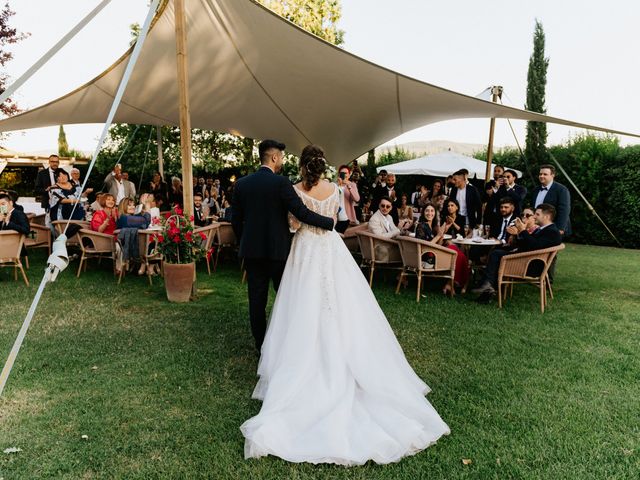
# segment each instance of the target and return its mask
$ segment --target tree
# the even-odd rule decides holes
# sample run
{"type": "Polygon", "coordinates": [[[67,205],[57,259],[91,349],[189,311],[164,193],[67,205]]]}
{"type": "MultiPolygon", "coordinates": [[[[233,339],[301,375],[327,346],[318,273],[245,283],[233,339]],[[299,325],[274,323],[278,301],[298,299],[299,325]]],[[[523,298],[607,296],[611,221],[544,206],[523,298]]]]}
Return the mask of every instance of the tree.
{"type": "Polygon", "coordinates": [[[337,28],[337,23],[341,16],[341,7],[340,0],[259,0],[260,3],[276,13],[309,32],[327,41],[336,45],[341,45],[344,41],[344,31],[337,28]]]}
{"type": "MultiPolygon", "coordinates": [[[[545,34],[541,23],[537,19],[534,31],[534,49],[529,61],[527,80],[527,91],[525,108],[531,111],[541,113],[546,113],[545,98],[547,68],[549,64],[549,59],[544,57],[545,41],[545,34]]],[[[527,128],[525,154],[532,164],[539,165],[547,162],[548,154],[546,149],[547,133],[546,123],[542,122],[527,122],[527,128]]]]}
{"type": "MultiPolygon", "coordinates": [[[[9,20],[16,13],[10,9],[8,1],[0,12],[0,66],[3,70],[7,63],[13,58],[13,54],[5,49],[7,46],[19,42],[28,36],[28,34],[20,33],[9,25],[9,20]]],[[[10,116],[19,112],[20,110],[16,103],[9,97],[0,107],[0,112],[6,116],[10,116]]],[[[4,71],[0,71],[0,93],[5,91],[8,78],[4,71]]]]}
{"type": "Polygon", "coordinates": [[[63,125],[59,125],[58,146],[58,155],[63,156],[68,156],[69,148],[64,129],[63,125]]]}

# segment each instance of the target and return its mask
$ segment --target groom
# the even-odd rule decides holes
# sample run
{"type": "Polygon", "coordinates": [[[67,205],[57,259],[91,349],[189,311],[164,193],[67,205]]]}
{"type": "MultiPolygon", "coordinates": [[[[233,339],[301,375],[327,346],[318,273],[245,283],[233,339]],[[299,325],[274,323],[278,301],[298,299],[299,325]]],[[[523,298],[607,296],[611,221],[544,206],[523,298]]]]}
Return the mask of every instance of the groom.
{"type": "Polygon", "coordinates": [[[248,278],[249,311],[252,333],[255,339],[256,348],[260,351],[266,332],[266,308],[268,297],[269,281],[273,282],[274,288],[277,292],[289,253],[291,236],[289,231],[287,211],[291,213],[302,222],[328,230],[333,229],[336,220],[313,213],[302,202],[288,178],[278,175],[283,166],[285,145],[273,140],[263,140],[259,146],[261,166],[257,172],[241,179],[235,184],[232,202],[232,225],[240,244],[239,256],[243,258],[248,278]]]}

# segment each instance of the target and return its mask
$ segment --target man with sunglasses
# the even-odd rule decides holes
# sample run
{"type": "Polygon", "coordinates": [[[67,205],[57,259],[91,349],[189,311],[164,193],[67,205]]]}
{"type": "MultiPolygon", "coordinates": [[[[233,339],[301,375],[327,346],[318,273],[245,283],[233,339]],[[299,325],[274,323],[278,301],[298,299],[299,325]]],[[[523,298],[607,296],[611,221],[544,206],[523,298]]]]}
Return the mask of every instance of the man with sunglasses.
{"type": "MultiPolygon", "coordinates": [[[[391,215],[391,211],[393,207],[391,200],[388,196],[383,196],[380,200],[377,210],[370,219],[368,223],[368,229],[371,233],[388,238],[394,238],[400,235],[402,233],[395,224],[391,215]]],[[[376,248],[376,257],[380,258],[384,261],[389,260],[390,252],[386,245],[378,245],[376,248]]]]}

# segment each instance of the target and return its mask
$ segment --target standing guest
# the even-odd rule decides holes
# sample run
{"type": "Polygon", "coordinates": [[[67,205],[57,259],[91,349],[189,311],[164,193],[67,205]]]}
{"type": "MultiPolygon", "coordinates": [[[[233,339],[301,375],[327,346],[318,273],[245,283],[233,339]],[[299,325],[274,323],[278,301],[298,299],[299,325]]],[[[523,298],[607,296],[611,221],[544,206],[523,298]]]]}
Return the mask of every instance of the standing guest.
{"type": "Polygon", "coordinates": [[[122,177],[122,168],[120,164],[116,164],[113,168],[112,172],[107,175],[104,181],[104,190],[114,196],[117,205],[126,196],[125,191],[125,186],[122,177]]]}
{"type": "Polygon", "coordinates": [[[403,193],[400,198],[400,202],[397,207],[398,223],[398,227],[401,231],[405,231],[410,230],[413,225],[414,221],[413,216],[413,209],[408,203],[408,199],[407,195],[403,193]]]}
{"type": "Polygon", "coordinates": [[[199,227],[203,227],[209,224],[208,213],[208,209],[204,206],[203,201],[203,195],[199,192],[194,193],[194,224],[199,227]]]}
{"type": "Polygon", "coordinates": [[[388,197],[394,204],[397,198],[395,190],[395,174],[389,174],[384,169],[380,171],[372,190],[372,207],[374,210],[379,207],[380,201],[383,197],[388,197]]]}
{"type": "Polygon", "coordinates": [[[515,210],[515,200],[509,196],[505,196],[500,201],[500,218],[490,226],[490,235],[491,237],[501,241],[503,245],[509,243],[510,235],[507,228],[512,225],[517,217],[515,210]]]}
{"type": "Polygon", "coordinates": [[[555,222],[562,236],[567,236],[571,235],[570,211],[571,207],[570,191],[563,185],[555,181],[556,170],[554,166],[546,164],[541,166],[539,172],[539,176],[540,186],[533,191],[533,204],[536,208],[543,203],[551,205],[556,209],[555,222]]]}
{"type": "Polygon", "coordinates": [[[496,188],[494,191],[495,184],[495,180],[491,180],[485,184],[485,191],[482,198],[483,202],[482,213],[483,211],[482,219],[482,223],[486,225],[491,225],[495,223],[499,217],[499,205],[498,203],[499,199],[496,188]]]}
{"type": "Polygon", "coordinates": [[[503,178],[505,171],[504,167],[500,165],[494,165],[493,176],[494,180],[498,185],[498,180],[502,178],[503,178]]]}
{"type": "Polygon", "coordinates": [[[420,197],[422,193],[422,185],[418,183],[415,190],[411,195],[410,201],[411,205],[417,208],[418,206],[418,200],[420,197]]]}
{"type": "Polygon", "coordinates": [[[443,230],[445,225],[450,225],[449,228],[444,230],[444,234],[448,234],[455,238],[459,234],[465,237],[464,230],[466,219],[459,212],[460,207],[456,199],[449,199],[446,203],[446,217],[442,220],[443,230]]]}
{"type": "Polygon", "coordinates": [[[50,206],[50,195],[49,193],[50,187],[56,183],[55,171],[59,168],[59,159],[58,155],[53,154],[49,156],[48,162],[48,166],[42,170],[39,171],[36,178],[35,191],[36,195],[40,196],[41,202],[41,206],[48,214],[50,206]]]}
{"type": "Polygon", "coordinates": [[[89,194],[93,192],[93,188],[88,188],[83,192],[81,191],[82,187],[82,182],[80,178],[80,170],[74,167],[70,170],[71,180],[74,185],[75,185],[76,189],[76,194],[78,198],[83,197],[87,198],[89,194]]]}
{"type": "Polygon", "coordinates": [[[168,202],[170,206],[177,206],[182,207],[183,201],[183,187],[180,178],[174,176],[171,180],[171,186],[169,190],[168,197],[168,202]]]}
{"type": "Polygon", "coordinates": [[[467,183],[466,175],[462,169],[453,174],[454,187],[451,190],[449,197],[457,200],[459,207],[459,213],[466,218],[467,223],[472,228],[479,224],[481,217],[482,204],[480,195],[477,189],[472,185],[467,183]]]}
{"type": "Polygon", "coordinates": [[[444,188],[442,180],[438,179],[437,179],[433,181],[430,197],[432,202],[434,202],[435,198],[443,194],[444,194],[444,188]]]}
{"type": "Polygon", "coordinates": [[[506,196],[510,197],[514,200],[515,212],[516,215],[520,215],[525,197],[527,193],[527,189],[523,186],[516,184],[518,177],[517,172],[511,169],[507,169],[504,173],[503,177],[504,181],[496,193],[498,198],[501,199],[506,196]]]}
{"type": "Polygon", "coordinates": [[[26,235],[30,234],[30,227],[29,222],[24,212],[15,208],[13,201],[10,195],[5,193],[0,195],[0,230],[4,231],[7,230],[12,230],[20,233],[26,235]]]}
{"type": "Polygon", "coordinates": [[[168,189],[166,183],[162,179],[162,177],[159,172],[154,172],[151,182],[149,184],[148,192],[154,195],[154,198],[156,198],[156,203],[158,203],[158,196],[160,196],[163,203],[167,202],[168,193],[168,189]]]}
{"type": "Polygon", "coordinates": [[[370,197],[366,197],[362,204],[362,222],[368,222],[372,214],[371,207],[371,203],[372,201],[370,197]]]}
{"type": "Polygon", "coordinates": [[[100,197],[101,208],[102,209],[94,213],[90,225],[92,230],[102,233],[113,235],[116,228],[116,225],[118,214],[116,207],[115,198],[112,194],[106,193],[100,197]]]}
{"type": "MultiPolygon", "coordinates": [[[[478,288],[474,289],[472,293],[479,293],[478,302],[488,302],[496,292],[499,268],[502,257],[512,254],[539,250],[559,245],[562,241],[562,237],[554,221],[556,210],[552,205],[542,203],[535,208],[535,221],[538,228],[532,233],[528,233],[525,224],[518,218],[514,226],[509,227],[509,233],[518,237],[515,242],[516,248],[511,250],[501,249],[494,249],[489,255],[488,262],[484,274],[483,280],[478,288]]],[[[533,276],[539,276],[544,267],[538,262],[531,262],[527,270],[527,274],[533,276]]]]}
{"type": "Polygon", "coordinates": [[[129,173],[127,172],[122,172],[122,181],[124,185],[125,197],[135,199],[136,197],[136,189],[135,184],[131,181],[129,179],[129,173]]]}
{"type": "Polygon", "coordinates": [[[453,175],[449,175],[446,179],[445,183],[444,194],[448,197],[449,197],[452,189],[455,185],[453,178],[453,175]]]}
{"type": "Polygon", "coordinates": [[[357,185],[351,181],[351,169],[346,165],[339,166],[337,183],[339,188],[343,194],[344,209],[349,222],[353,225],[357,225],[359,221],[356,215],[355,206],[360,201],[360,197],[357,185]]]}
{"type": "Polygon", "coordinates": [[[199,177],[196,185],[194,189],[194,194],[199,193],[203,200],[205,197],[206,185],[205,178],[203,177],[199,177]]]}
{"type": "Polygon", "coordinates": [[[207,204],[209,215],[213,216],[218,217],[220,216],[221,208],[221,203],[220,205],[218,190],[214,188],[211,191],[211,196],[207,204]]]}
{"type": "MultiPolygon", "coordinates": [[[[51,221],[60,220],[83,220],[85,215],[84,208],[80,205],[75,205],[80,203],[79,195],[77,195],[76,186],[70,181],[69,174],[62,168],[56,169],[56,183],[50,189],[50,215],[51,221]]],[[[68,235],[70,238],[72,235],[68,235]]]]}

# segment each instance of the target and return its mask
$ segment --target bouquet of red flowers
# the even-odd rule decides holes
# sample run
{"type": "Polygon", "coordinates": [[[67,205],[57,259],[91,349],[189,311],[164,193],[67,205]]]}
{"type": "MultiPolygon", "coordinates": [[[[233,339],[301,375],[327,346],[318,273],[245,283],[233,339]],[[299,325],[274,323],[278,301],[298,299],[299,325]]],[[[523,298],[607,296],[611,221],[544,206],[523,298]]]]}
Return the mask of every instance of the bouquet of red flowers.
{"type": "Polygon", "coordinates": [[[162,231],[152,236],[155,243],[154,253],[161,253],[165,262],[175,264],[185,264],[194,262],[203,257],[205,254],[210,255],[205,249],[207,237],[203,232],[198,233],[194,232],[193,221],[193,217],[186,217],[182,209],[177,206],[170,211],[164,214],[161,220],[162,231]]]}

